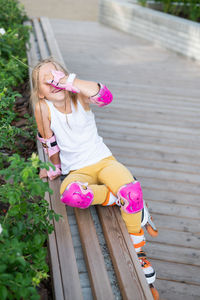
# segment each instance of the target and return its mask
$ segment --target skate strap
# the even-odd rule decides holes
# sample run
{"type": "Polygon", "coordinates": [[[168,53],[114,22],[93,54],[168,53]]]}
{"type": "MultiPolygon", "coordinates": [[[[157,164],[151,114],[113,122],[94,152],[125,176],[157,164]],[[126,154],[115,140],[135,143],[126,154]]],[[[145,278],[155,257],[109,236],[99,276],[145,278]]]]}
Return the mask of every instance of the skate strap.
{"type": "Polygon", "coordinates": [[[146,255],[144,251],[141,251],[137,253],[137,255],[139,259],[142,258],[146,258],[146,255]]]}
{"type": "Polygon", "coordinates": [[[145,241],[144,240],[139,243],[135,244],[134,243],[134,247],[135,249],[143,247],[145,245],[145,241]]]}

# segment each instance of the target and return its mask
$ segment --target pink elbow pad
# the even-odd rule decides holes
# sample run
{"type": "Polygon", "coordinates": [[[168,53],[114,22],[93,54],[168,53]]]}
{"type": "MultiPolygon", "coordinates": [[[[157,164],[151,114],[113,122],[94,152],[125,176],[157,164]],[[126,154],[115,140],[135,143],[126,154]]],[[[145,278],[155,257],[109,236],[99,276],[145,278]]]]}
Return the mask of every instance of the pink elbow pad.
{"type": "Polygon", "coordinates": [[[100,107],[107,105],[112,102],[113,98],[112,94],[108,88],[104,85],[100,83],[98,83],[99,87],[99,91],[96,95],[89,97],[90,102],[91,102],[98,105],[100,107]]]}
{"type": "Polygon", "coordinates": [[[42,144],[44,150],[46,154],[50,157],[60,151],[60,150],[57,144],[55,135],[53,134],[51,138],[47,139],[42,138],[42,137],[38,131],[37,138],[42,144]]]}

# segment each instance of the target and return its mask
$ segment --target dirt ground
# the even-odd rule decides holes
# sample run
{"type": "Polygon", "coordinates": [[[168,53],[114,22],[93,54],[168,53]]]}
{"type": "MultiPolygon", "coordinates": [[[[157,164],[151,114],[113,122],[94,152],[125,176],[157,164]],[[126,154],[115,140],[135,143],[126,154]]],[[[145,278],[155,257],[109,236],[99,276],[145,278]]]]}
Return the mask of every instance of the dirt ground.
{"type": "Polygon", "coordinates": [[[61,19],[75,20],[84,21],[97,21],[98,9],[98,0],[41,0],[19,0],[19,2],[23,4],[27,13],[29,17],[34,17],[45,16],[50,18],[61,19]]]}

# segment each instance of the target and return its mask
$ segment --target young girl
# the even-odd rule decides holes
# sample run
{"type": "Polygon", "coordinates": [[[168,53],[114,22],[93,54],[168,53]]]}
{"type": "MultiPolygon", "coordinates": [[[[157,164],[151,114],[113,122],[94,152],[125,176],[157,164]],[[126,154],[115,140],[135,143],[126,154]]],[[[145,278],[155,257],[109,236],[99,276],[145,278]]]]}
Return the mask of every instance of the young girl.
{"type": "MultiPolygon", "coordinates": [[[[61,65],[51,58],[43,61],[36,65],[32,73],[32,78],[33,88],[32,95],[33,101],[37,100],[35,107],[35,116],[39,132],[38,137],[50,159],[55,166],[55,170],[46,171],[42,170],[40,174],[41,178],[47,176],[52,180],[62,174],[61,179],[63,179],[60,190],[61,194],[61,201],[67,205],[83,209],[96,204],[107,206],[117,204],[120,208],[122,216],[127,228],[145,274],[148,283],[152,289],[152,293],[156,292],[152,285],[155,280],[155,272],[141,248],[145,243],[144,233],[141,227],[142,210],[148,218],[148,211],[144,205],[140,183],[132,175],[127,168],[120,163],[113,157],[111,152],[98,134],[95,121],[94,116],[90,108],[90,102],[101,107],[108,104],[112,101],[112,94],[103,84],[94,82],[77,79],[75,74],[69,74],[61,65]]],[[[143,223],[147,222],[146,218],[143,223]]]]}

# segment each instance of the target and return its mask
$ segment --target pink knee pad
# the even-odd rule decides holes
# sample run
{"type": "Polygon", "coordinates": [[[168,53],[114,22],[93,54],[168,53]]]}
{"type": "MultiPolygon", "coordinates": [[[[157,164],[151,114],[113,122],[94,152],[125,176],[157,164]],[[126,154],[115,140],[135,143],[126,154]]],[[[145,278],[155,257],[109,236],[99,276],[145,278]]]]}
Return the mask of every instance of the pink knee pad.
{"type": "Polygon", "coordinates": [[[65,204],[69,206],[76,207],[83,209],[89,207],[92,202],[94,198],[94,195],[91,189],[89,188],[83,183],[76,181],[78,182],[73,182],[68,185],[61,197],[61,201],[65,204]]]}
{"type": "Polygon", "coordinates": [[[139,182],[138,181],[134,181],[121,187],[118,191],[117,195],[118,199],[117,198],[116,204],[120,206],[123,211],[129,214],[136,213],[142,210],[143,208],[143,201],[142,190],[139,182]]]}

